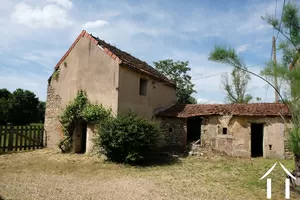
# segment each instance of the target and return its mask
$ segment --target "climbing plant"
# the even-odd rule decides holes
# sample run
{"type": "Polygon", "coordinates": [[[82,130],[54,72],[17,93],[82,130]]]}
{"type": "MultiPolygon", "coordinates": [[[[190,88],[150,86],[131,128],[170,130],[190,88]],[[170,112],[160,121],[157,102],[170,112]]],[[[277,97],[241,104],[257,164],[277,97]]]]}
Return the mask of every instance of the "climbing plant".
{"type": "Polygon", "coordinates": [[[102,120],[111,117],[111,109],[106,109],[100,104],[92,104],[88,99],[85,91],[81,90],[77,92],[75,99],[68,104],[63,112],[59,117],[59,120],[62,126],[64,137],[58,145],[62,152],[70,152],[72,148],[72,136],[76,123],[80,121],[84,121],[88,123],[98,123],[102,120]]]}
{"type": "Polygon", "coordinates": [[[53,73],[52,78],[57,81],[58,81],[60,73],[60,72],[61,71],[57,70],[53,73]]]}

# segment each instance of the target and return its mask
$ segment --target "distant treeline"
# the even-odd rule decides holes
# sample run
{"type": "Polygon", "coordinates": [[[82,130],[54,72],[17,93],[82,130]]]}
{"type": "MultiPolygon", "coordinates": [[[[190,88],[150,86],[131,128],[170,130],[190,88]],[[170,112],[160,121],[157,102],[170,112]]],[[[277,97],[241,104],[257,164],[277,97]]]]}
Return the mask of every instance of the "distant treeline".
{"type": "Polygon", "coordinates": [[[34,93],[28,90],[17,89],[11,93],[10,91],[5,88],[0,89],[0,124],[15,124],[19,125],[24,124],[22,125],[33,123],[43,123],[45,114],[45,102],[39,100],[34,93]]]}

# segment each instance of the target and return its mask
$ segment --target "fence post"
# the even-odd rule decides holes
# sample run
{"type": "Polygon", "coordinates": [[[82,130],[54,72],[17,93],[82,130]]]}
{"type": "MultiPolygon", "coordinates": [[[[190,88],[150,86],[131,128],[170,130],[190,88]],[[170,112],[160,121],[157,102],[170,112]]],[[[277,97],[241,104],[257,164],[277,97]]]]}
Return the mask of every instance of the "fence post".
{"type": "Polygon", "coordinates": [[[44,146],[44,127],[42,126],[40,127],[39,128],[39,135],[40,139],[39,137],[39,142],[40,148],[43,148],[44,146]]]}
{"type": "Polygon", "coordinates": [[[2,146],[2,125],[0,125],[0,150],[2,146]]]}
{"type": "Polygon", "coordinates": [[[9,135],[9,136],[8,151],[12,151],[13,149],[13,132],[14,134],[13,129],[14,129],[13,125],[10,125],[8,133],[9,135]]]}

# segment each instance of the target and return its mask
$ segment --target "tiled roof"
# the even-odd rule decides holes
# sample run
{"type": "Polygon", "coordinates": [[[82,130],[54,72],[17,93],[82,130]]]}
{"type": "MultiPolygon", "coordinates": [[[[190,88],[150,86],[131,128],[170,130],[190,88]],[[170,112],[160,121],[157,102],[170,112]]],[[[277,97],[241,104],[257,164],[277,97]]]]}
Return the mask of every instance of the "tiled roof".
{"type": "Polygon", "coordinates": [[[72,50],[80,39],[81,37],[85,37],[91,40],[95,45],[99,45],[104,51],[106,53],[113,59],[116,60],[122,65],[132,69],[148,75],[172,86],[176,85],[165,76],[149,65],[146,62],[142,61],[135,57],[115,47],[96,37],[95,37],[83,30],[65,54],[57,64],[55,67],[55,70],[59,68],[60,65],[72,50]]]}
{"type": "Polygon", "coordinates": [[[97,42],[98,40],[98,45],[100,45],[110,56],[114,58],[115,57],[119,58],[121,61],[120,65],[121,64],[130,68],[132,68],[141,72],[149,75],[162,81],[167,82],[173,85],[175,84],[172,82],[165,76],[149,65],[146,62],[142,61],[126,52],[123,51],[113,46],[98,38],[93,36],[93,37],[97,42]]]}
{"type": "Polygon", "coordinates": [[[169,108],[158,113],[157,115],[162,116],[185,118],[195,116],[221,115],[225,115],[248,116],[280,116],[278,115],[286,116],[290,116],[290,113],[288,109],[285,104],[279,103],[255,103],[251,104],[197,104],[175,105],[169,108]]]}

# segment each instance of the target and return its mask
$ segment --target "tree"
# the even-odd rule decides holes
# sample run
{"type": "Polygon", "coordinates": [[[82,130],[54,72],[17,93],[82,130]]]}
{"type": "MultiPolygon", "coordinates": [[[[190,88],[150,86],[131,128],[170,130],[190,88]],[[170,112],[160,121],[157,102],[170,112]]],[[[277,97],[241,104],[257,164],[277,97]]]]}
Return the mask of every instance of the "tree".
{"type": "Polygon", "coordinates": [[[218,46],[216,46],[213,51],[210,52],[209,56],[209,60],[211,60],[220,63],[228,64],[232,66],[233,66],[233,71],[231,73],[231,80],[230,82],[227,74],[226,74],[221,77],[221,81],[223,90],[226,92],[226,98],[229,103],[249,103],[249,101],[253,98],[250,94],[246,94],[247,87],[251,79],[250,75],[249,73],[245,73],[244,70],[248,70],[247,69],[244,62],[242,58],[237,55],[234,49],[218,46]]]}
{"type": "Polygon", "coordinates": [[[192,84],[191,80],[191,76],[187,73],[192,69],[188,67],[188,61],[185,62],[179,61],[174,62],[173,60],[169,59],[166,60],[158,61],[159,62],[154,62],[155,67],[159,72],[163,74],[176,84],[176,92],[177,102],[179,103],[186,104],[197,103],[196,99],[191,96],[192,93],[197,92],[192,88],[194,88],[194,84],[192,84]]]}
{"type": "Polygon", "coordinates": [[[45,114],[46,104],[46,103],[42,101],[39,101],[38,106],[38,114],[39,112],[38,117],[38,121],[36,121],[40,123],[44,123],[45,114]]]}
{"type": "Polygon", "coordinates": [[[288,102],[282,99],[284,103],[288,106],[291,113],[292,128],[289,133],[289,146],[294,155],[295,161],[295,172],[300,172],[300,86],[300,67],[298,66],[290,70],[289,67],[290,64],[294,64],[299,59],[300,51],[300,11],[296,4],[288,3],[283,9],[282,18],[281,22],[273,16],[268,15],[261,17],[283,36],[285,40],[281,41],[279,45],[279,49],[282,50],[283,56],[282,61],[282,65],[277,65],[275,71],[273,65],[267,65],[265,69],[262,72],[264,75],[272,77],[276,76],[281,78],[290,85],[290,93],[288,97],[288,102]]]}
{"type": "Polygon", "coordinates": [[[36,122],[38,115],[38,107],[39,101],[35,94],[32,92],[28,90],[16,89],[12,94],[8,101],[8,121],[14,124],[26,124],[34,122],[36,122]]]}
{"type": "Polygon", "coordinates": [[[0,89],[0,124],[6,124],[8,119],[8,101],[11,96],[10,90],[9,92],[5,87],[4,89],[0,89]]]}

